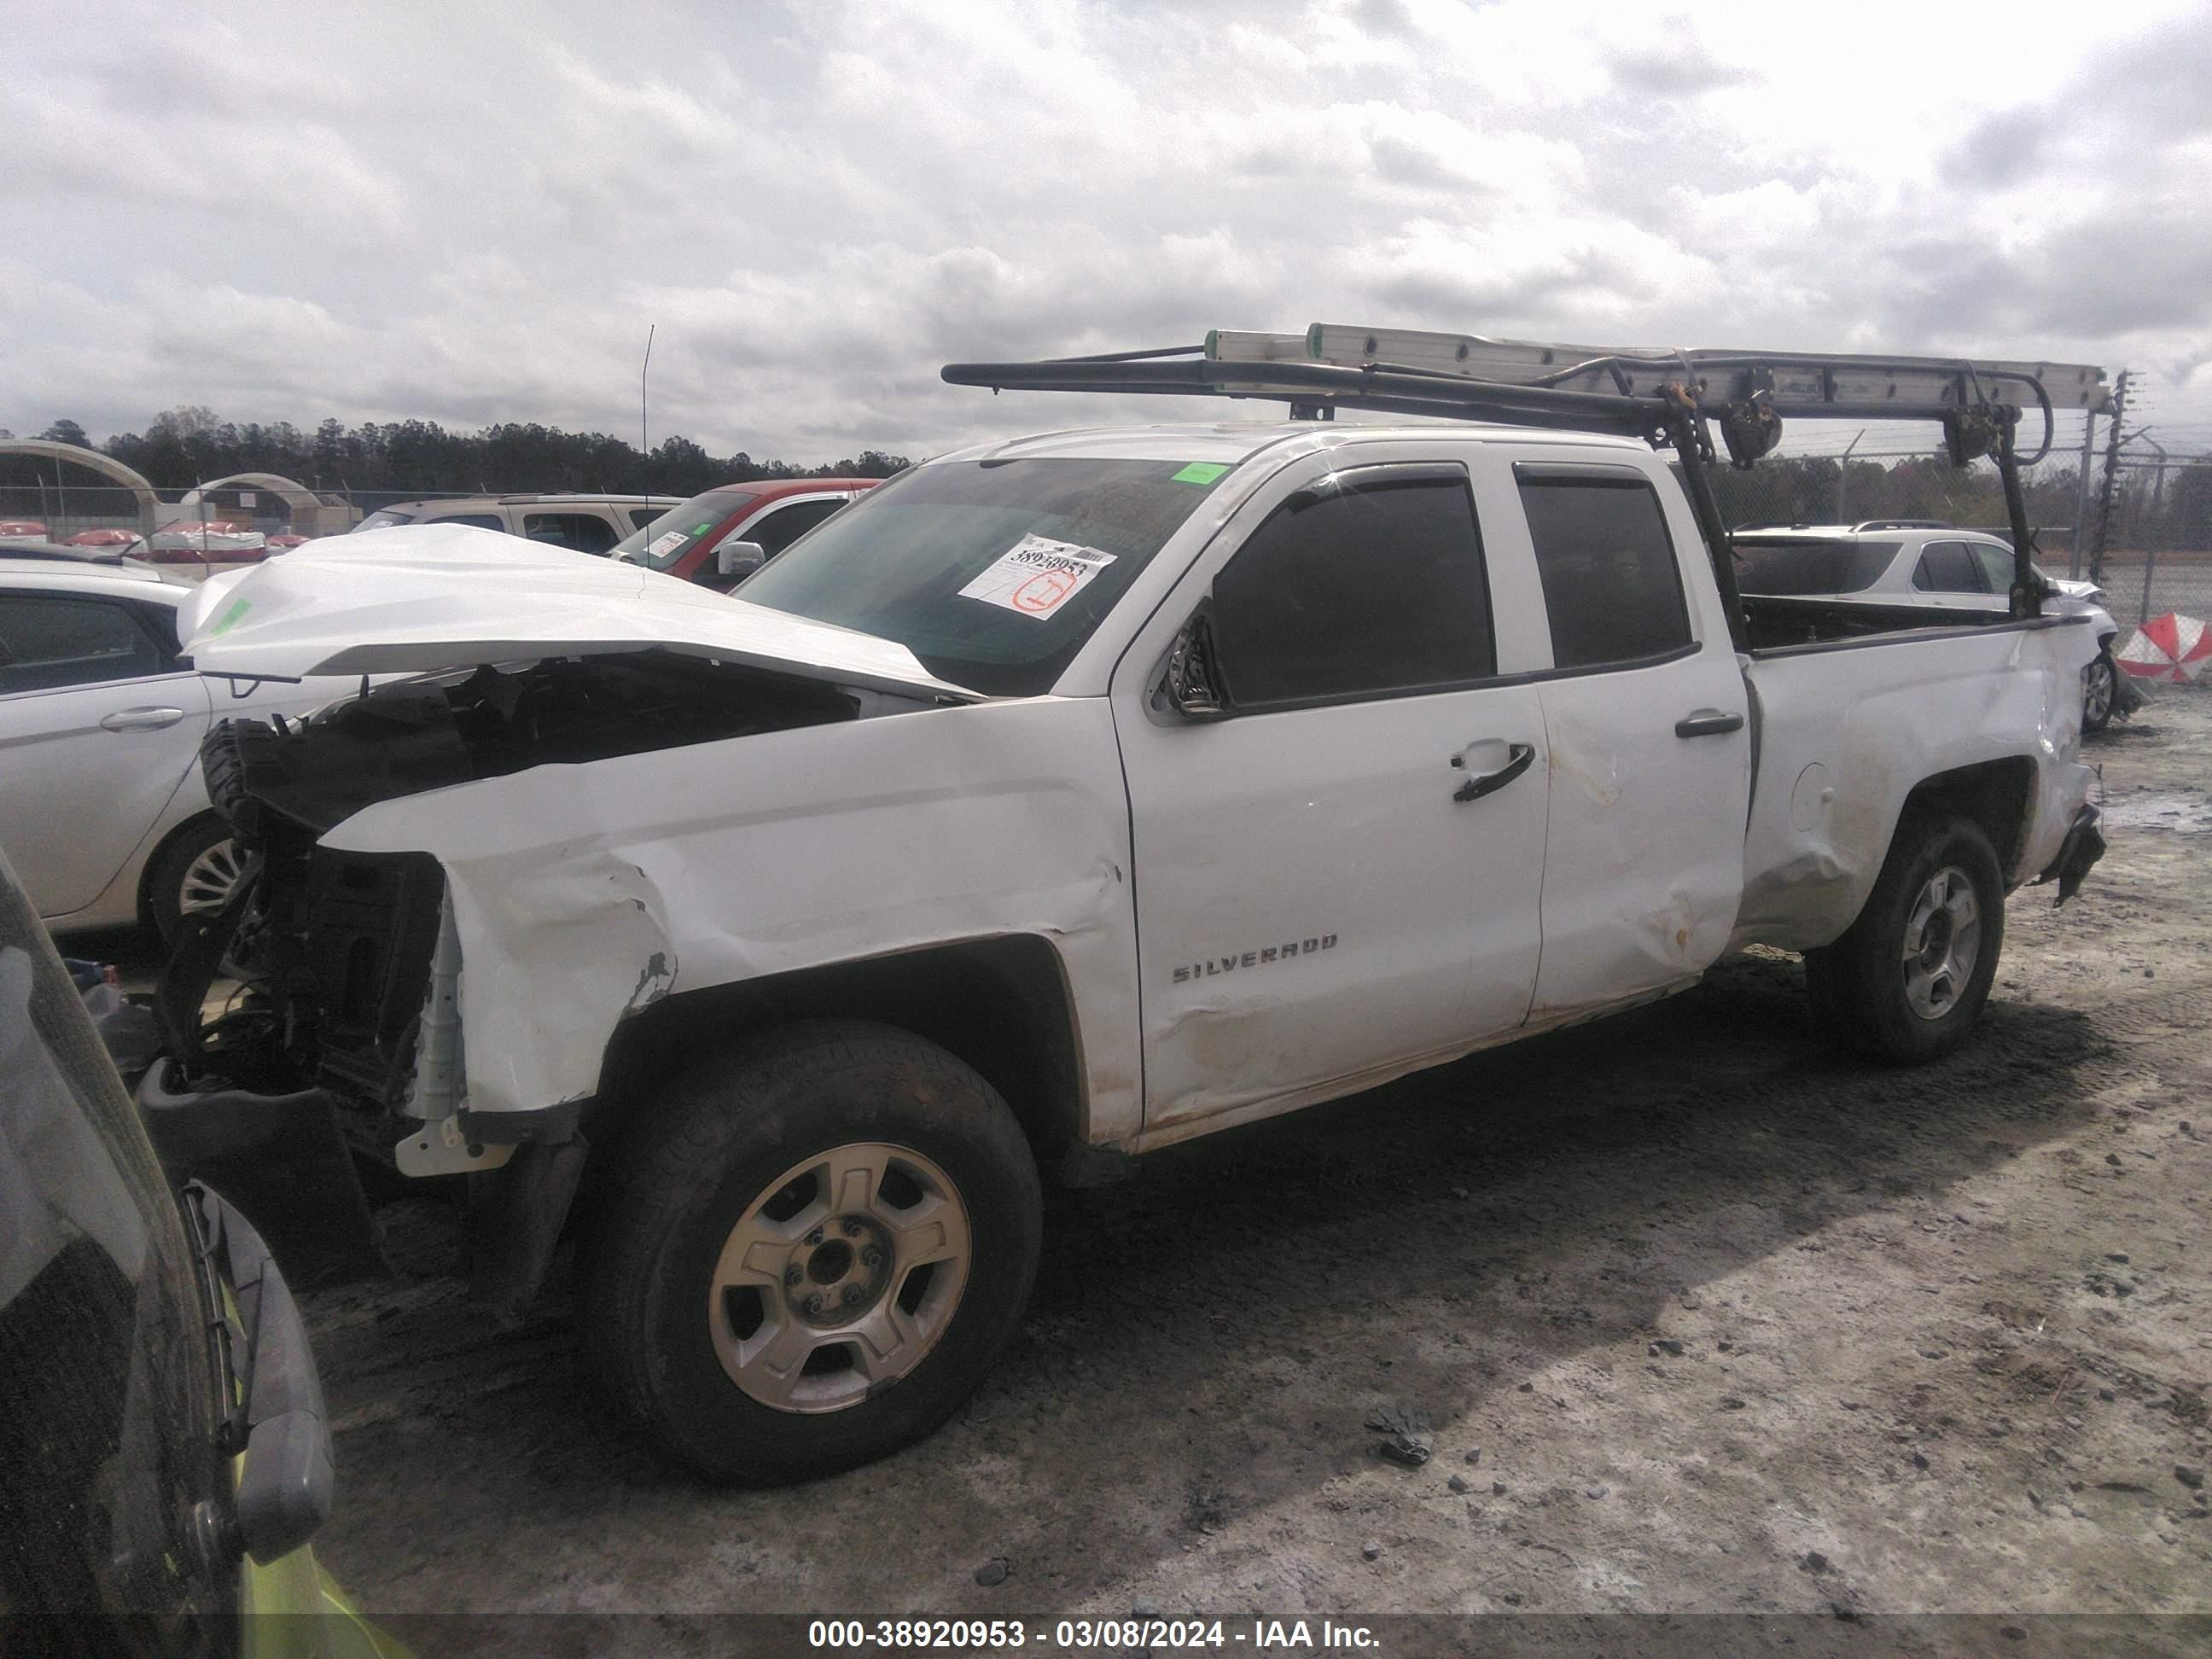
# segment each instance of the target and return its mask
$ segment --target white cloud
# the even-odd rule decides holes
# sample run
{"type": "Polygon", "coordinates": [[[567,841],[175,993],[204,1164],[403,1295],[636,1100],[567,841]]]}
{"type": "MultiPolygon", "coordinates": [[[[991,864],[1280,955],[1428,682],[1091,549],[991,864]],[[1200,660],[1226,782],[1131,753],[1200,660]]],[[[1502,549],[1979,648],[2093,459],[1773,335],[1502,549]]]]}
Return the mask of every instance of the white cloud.
{"type": "Polygon", "coordinates": [[[1074,399],[975,394],[938,380],[945,360],[1189,343],[1211,325],[1297,328],[1318,317],[1618,342],[1997,349],[2131,364],[2166,380],[2161,413],[2212,402],[2212,219],[2200,200],[2212,135],[2212,41],[2199,10],[2133,0],[2080,9],[2021,0],[2003,15],[1894,2],[1820,10],[1723,0],[1675,15],[1589,1],[1363,0],[836,4],[356,9],[327,16],[270,3],[216,3],[188,26],[149,2],[16,19],[0,110],[9,158],[0,175],[0,425],[31,431],[65,415],[102,434],[189,401],[237,419],[525,420],[631,433],[645,330],[656,323],[653,424],[714,448],[819,460],[866,443],[923,453],[984,433],[1099,417],[1074,399]]]}

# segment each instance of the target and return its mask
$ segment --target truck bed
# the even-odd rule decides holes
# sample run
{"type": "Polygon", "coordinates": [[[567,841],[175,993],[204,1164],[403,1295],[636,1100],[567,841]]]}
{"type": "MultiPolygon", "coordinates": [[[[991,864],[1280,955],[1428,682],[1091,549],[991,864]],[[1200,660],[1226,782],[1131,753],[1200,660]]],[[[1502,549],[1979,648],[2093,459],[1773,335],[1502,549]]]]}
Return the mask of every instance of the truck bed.
{"type": "Polygon", "coordinates": [[[1991,611],[1947,611],[1935,627],[1926,609],[1765,598],[1747,599],[1754,644],[1747,672],[1754,716],[1754,785],[1746,837],[1744,893],[1731,943],[1802,950],[1833,942],[1859,913],[1910,793],[1921,781],[1943,775],[1961,799],[1987,800],[1999,818],[2027,826],[1997,850],[2009,888],[2036,878],[2057,856],[2088,773],[2078,762],[2081,673],[2098,647],[2086,616],[2014,619],[1991,611]],[[2021,749],[2021,733],[2033,731],[2039,748],[2061,763],[2039,769],[2021,749]]]}

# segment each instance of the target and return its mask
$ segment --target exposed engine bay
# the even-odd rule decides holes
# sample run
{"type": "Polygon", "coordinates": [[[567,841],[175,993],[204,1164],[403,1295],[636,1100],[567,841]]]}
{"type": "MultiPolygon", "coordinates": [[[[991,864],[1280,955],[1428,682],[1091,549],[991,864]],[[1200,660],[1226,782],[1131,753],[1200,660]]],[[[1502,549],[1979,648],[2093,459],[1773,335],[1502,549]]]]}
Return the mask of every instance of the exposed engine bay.
{"type": "Polygon", "coordinates": [[[250,874],[222,911],[189,916],[160,988],[158,1008],[168,1054],[182,1066],[172,1085],[213,1083],[270,1096],[320,1087],[343,1104],[356,1145],[386,1158],[401,1133],[420,1124],[403,1113],[414,1087],[417,1044],[441,929],[444,877],[428,854],[359,854],[318,846],[325,832],[370,804],[544,766],[574,763],[927,707],[926,703],[670,652],[651,651],[491,667],[377,686],[301,721],[222,721],[203,743],[202,763],[211,801],[234,829],[250,874]],[[211,985],[234,975],[244,987],[214,1018],[201,1013],[211,985]]]}

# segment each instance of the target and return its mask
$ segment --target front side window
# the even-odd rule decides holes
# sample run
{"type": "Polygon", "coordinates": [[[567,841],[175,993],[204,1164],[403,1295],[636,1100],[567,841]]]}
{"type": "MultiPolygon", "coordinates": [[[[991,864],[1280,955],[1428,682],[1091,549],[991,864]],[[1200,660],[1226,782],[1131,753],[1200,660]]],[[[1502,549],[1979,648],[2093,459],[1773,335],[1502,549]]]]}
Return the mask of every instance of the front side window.
{"type": "Polygon", "coordinates": [[[746,580],[738,592],[742,600],[902,643],[937,677],[990,695],[1023,696],[1045,694],[1140,571],[1233,467],[1214,463],[1052,457],[1013,457],[924,465],[872,489],[746,580]]]}
{"type": "Polygon", "coordinates": [[[1980,566],[1968,544],[1958,542],[1934,542],[1924,546],[1916,568],[1913,585],[1918,591],[1949,593],[1980,594],[1989,591],[1980,566]]]}
{"type": "Polygon", "coordinates": [[[495,514],[458,514],[437,518],[428,521],[441,524],[460,525],[487,529],[505,533],[507,528],[506,522],[495,514]]]}
{"type": "Polygon", "coordinates": [[[1300,489],[1266,520],[1231,559],[1214,582],[1212,623],[1220,673],[1232,704],[1241,709],[1412,693],[1478,680],[1495,673],[1496,656],[1486,573],[1468,483],[1463,471],[1378,468],[1370,483],[1354,471],[1331,489],[1300,489]]]}
{"type": "Polygon", "coordinates": [[[405,525],[414,521],[415,514],[410,512],[394,508],[386,508],[369,514],[353,527],[356,532],[372,531],[405,525]]]}
{"type": "Polygon", "coordinates": [[[771,509],[733,532],[738,539],[759,544],[767,557],[774,557],[805,533],[846,505],[843,500],[804,501],[771,509]]]}
{"type": "Polygon", "coordinates": [[[169,666],[158,642],[127,605],[100,600],[40,594],[0,593],[0,694],[97,684],[161,673],[169,666]]]}
{"type": "Polygon", "coordinates": [[[2014,560],[2010,550],[1984,544],[1968,544],[1971,553],[1979,568],[1987,589],[1994,594],[2009,595],[2014,578],[2014,560]]]}
{"type": "Polygon", "coordinates": [[[1518,478],[1520,497],[1527,516],[1548,615],[1555,666],[1561,669],[1592,668],[1632,663],[1680,650],[1693,642],[1677,558],[1656,492],[1642,477],[1632,474],[1536,474],[1523,469],[1518,478]]]}
{"type": "Polygon", "coordinates": [[[573,513],[531,513],[525,516],[524,534],[528,539],[592,554],[605,554],[612,549],[619,539],[613,526],[596,514],[573,513]]]}

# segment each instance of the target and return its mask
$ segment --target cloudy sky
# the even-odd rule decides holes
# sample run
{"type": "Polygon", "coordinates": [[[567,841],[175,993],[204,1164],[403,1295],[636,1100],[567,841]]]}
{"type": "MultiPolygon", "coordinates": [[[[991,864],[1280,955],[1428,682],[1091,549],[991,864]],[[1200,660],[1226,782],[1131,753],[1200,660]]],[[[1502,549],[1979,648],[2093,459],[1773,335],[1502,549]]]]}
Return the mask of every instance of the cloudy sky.
{"type": "Polygon", "coordinates": [[[1317,319],[1622,343],[1973,352],[2079,360],[2137,371],[2144,420],[2189,448],[2212,451],[2212,18],[2203,3],[1824,4],[1705,0],[1681,15],[1650,5],[1412,0],[659,4],[375,4],[342,7],[79,4],[15,12],[0,96],[0,426],[31,433],[66,415],[100,437],[188,401],[236,420],[532,420],[637,436],[639,357],[651,324],[653,434],[811,461],[871,446],[925,454],[975,437],[1094,419],[1075,399],[945,388],[943,361],[1185,343],[1213,325],[1293,331],[1317,319]]]}

